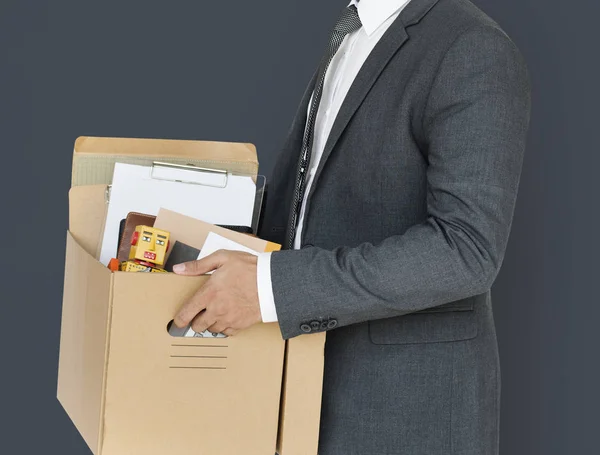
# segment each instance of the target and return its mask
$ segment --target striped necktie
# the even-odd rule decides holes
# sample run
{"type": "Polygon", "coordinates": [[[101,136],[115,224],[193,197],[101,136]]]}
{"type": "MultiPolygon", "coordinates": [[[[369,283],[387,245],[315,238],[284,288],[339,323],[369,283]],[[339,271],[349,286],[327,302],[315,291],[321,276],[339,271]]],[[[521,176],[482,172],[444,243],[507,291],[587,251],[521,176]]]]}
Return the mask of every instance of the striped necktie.
{"type": "Polygon", "coordinates": [[[328,48],[323,58],[319,71],[313,94],[304,134],[301,152],[296,177],[295,189],[290,224],[290,228],[286,246],[291,249],[293,245],[297,226],[298,218],[302,204],[306,183],[307,172],[311,155],[315,123],[316,118],[322,94],[325,77],[328,68],[339,47],[346,36],[362,27],[356,6],[352,5],[344,10],[335,27],[331,35],[328,48]]]}

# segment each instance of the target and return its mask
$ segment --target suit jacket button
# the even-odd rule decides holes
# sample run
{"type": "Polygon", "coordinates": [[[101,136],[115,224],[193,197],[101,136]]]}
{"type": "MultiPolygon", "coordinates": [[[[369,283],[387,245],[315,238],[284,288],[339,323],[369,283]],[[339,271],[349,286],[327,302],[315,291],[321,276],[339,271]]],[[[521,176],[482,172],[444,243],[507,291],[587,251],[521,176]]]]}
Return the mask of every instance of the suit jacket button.
{"type": "Polygon", "coordinates": [[[310,333],[312,330],[311,326],[310,326],[307,324],[302,324],[300,327],[301,330],[305,333],[310,333]]]}
{"type": "Polygon", "coordinates": [[[307,243],[303,245],[302,248],[306,248],[313,247],[314,245],[310,243],[307,243]]]}
{"type": "Polygon", "coordinates": [[[322,323],[321,321],[320,328],[322,330],[327,330],[328,326],[328,321],[323,321],[322,323]]]}
{"type": "Polygon", "coordinates": [[[321,326],[322,325],[318,322],[320,321],[312,321],[310,324],[312,330],[319,330],[321,326]]]}
{"type": "Polygon", "coordinates": [[[330,329],[332,329],[336,327],[338,323],[336,319],[331,319],[327,324],[327,328],[330,329]]]}

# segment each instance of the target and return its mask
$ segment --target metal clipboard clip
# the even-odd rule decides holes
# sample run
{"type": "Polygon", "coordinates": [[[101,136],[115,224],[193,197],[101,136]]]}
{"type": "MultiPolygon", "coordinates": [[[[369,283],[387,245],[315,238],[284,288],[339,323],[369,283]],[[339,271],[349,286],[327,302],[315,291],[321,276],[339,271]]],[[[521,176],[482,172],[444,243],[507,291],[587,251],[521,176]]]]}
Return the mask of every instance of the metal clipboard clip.
{"type": "Polygon", "coordinates": [[[227,187],[228,179],[228,172],[224,170],[204,168],[192,165],[176,164],[156,161],[152,163],[150,176],[152,179],[170,181],[181,183],[209,186],[219,188],[223,188],[227,187]]]}
{"type": "MultiPolygon", "coordinates": [[[[180,183],[201,185],[219,188],[227,188],[229,172],[224,170],[204,168],[189,164],[186,165],[155,161],[152,165],[151,174],[151,179],[173,181],[180,183]]],[[[255,180],[256,188],[255,202],[251,227],[253,233],[257,233],[263,202],[263,198],[266,186],[266,178],[261,175],[257,175],[255,180]]]]}
{"type": "MultiPolygon", "coordinates": [[[[153,162],[151,166],[150,175],[151,179],[173,181],[180,183],[210,186],[218,188],[227,188],[229,172],[225,170],[212,169],[199,167],[189,164],[178,164],[162,162],[153,162]],[[171,174],[167,173],[172,170],[171,174]]],[[[256,190],[251,228],[253,233],[257,234],[263,204],[263,200],[266,188],[266,179],[262,174],[255,177],[256,190]]],[[[108,207],[111,198],[112,184],[107,184],[105,191],[105,202],[108,207]]]]}
{"type": "MultiPolygon", "coordinates": [[[[188,164],[179,164],[154,161],[150,167],[150,179],[169,181],[180,183],[200,185],[226,189],[228,181],[228,172],[225,170],[205,168],[188,164]]],[[[112,186],[110,183],[106,188],[105,193],[105,202],[109,204],[112,186]]]]}

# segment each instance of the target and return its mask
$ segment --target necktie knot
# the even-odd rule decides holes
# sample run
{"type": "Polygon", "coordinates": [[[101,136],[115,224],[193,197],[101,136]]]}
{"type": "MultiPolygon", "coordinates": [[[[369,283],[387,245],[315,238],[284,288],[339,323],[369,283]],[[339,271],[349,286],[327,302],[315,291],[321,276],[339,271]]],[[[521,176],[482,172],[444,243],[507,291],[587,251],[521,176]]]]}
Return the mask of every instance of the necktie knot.
{"type": "Polygon", "coordinates": [[[346,35],[355,31],[361,28],[362,24],[359,17],[357,9],[355,5],[351,5],[344,10],[335,27],[335,31],[346,35]]]}

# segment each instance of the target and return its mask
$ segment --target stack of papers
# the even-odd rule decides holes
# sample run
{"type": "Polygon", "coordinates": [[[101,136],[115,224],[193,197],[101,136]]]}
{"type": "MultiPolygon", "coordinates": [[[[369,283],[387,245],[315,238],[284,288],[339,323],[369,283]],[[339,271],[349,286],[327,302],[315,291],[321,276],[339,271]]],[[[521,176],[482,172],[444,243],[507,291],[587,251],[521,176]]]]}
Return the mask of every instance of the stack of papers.
{"type": "Polygon", "coordinates": [[[119,238],[119,223],[130,212],[137,212],[156,216],[161,207],[213,224],[245,226],[251,226],[256,190],[256,186],[251,177],[228,174],[218,176],[217,182],[213,172],[201,172],[185,169],[171,169],[159,176],[153,174],[153,167],[116,163],[113,178],[108,209],[100,254],[100,262],[107,266],[111,258],[115,257],[119,238]]]}

